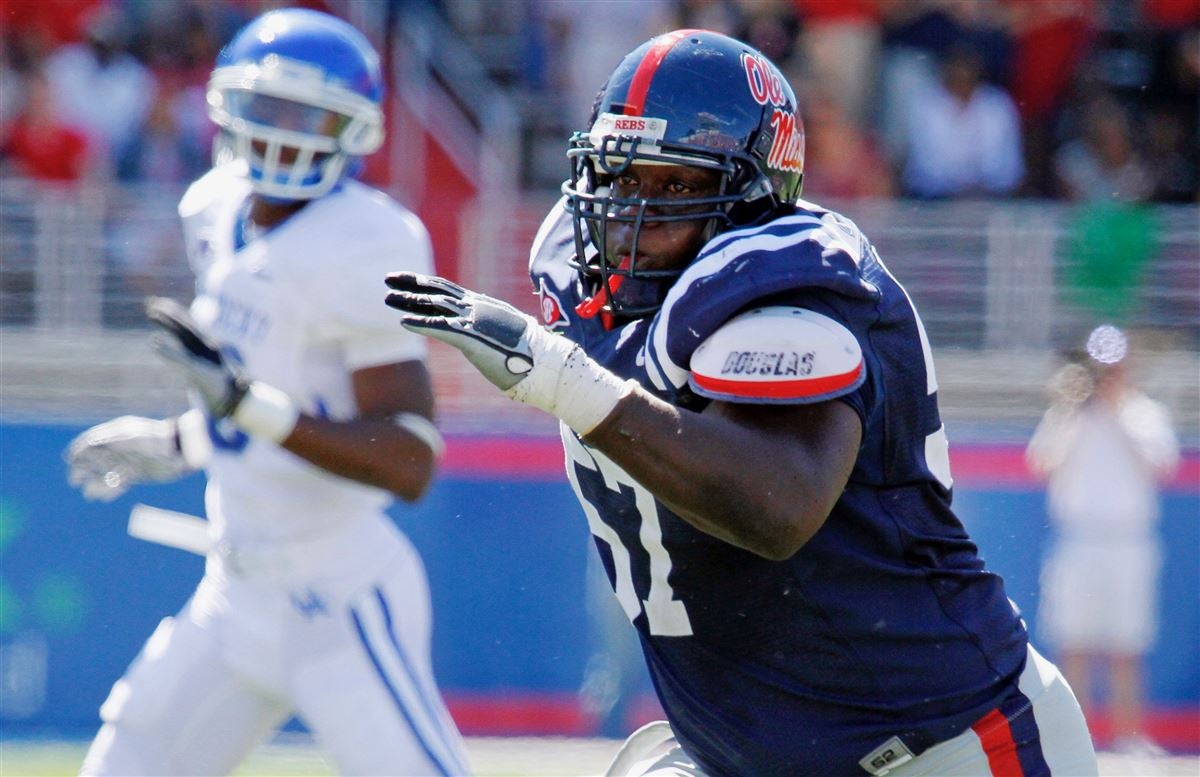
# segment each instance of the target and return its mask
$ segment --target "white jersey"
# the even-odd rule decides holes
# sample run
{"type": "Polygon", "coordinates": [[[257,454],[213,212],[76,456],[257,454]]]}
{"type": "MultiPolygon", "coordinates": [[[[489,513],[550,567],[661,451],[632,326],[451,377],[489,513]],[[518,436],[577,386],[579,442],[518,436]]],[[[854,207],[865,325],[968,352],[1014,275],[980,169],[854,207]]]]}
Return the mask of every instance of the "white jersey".
{"type": "Polygon", "coordinates": [[[1140,393],[1129,392],[1115,411],[1093,401],[1074,409],[1053,407],[1045,413],[1029,444],[1027,454],[1035,468],[1049,475],[1048,494],[1049,506],[1060,531],[1072,538],[1123,544],[1153,537],[1158,518],[1158,482],[1173,470],[1178,460],[1178,444],[1164,406],[1140,393]]]}
{"type": "MultiPolygon", "coordinates": [[[[359,368],[424,358],[424,339],[404,329],[384,302],[386,273],[399,270],[432,273],[432,256],[428,235],[417,217],[384,195],[354,181],[346,181],[338,191],[315,200],[279,226],[241,246],[238,234],[250,193],[249,183],[230,167],[214,169],[192,185],[179,204],[188,254],[198,284],[191,312],[198,325],[250,379],[260,380],[285,392],[303,413],[342,421],[357,416],[350,375],[359,368]]],[[[237,547],[269,547],[292,541],[321,544],[325,535],[354,533],[355,523],[373,522],[391,499],[387,492],[329,473],[272,443],[252,439],[225,421],[212,427],[215,451],[208,469],[207,512],[217,538],[237,547]]]]}

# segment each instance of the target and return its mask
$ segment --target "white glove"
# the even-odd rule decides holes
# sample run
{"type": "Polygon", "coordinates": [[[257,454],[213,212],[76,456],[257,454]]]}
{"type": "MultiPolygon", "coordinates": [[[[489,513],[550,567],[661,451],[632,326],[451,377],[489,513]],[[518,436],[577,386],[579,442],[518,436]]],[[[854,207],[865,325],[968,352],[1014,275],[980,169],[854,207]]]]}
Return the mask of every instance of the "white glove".
{"type": "Polygon", "coordinates": [[[146,312],[151,321],[163,330],[153,337],[152,346],[166,362],[179,370],[200,396],[213,418],[230,418],[236,425],[252,435],[263,437],[277,443],[285,439],[295,427],[300,414],[285,393],[260,382],[246,380],[229,365],[217,346],[202,334],[185,308],[173,300],[163,297],[150,297],[146,303],[146,312]]]}
{"type": "Polygon", "coordinates": [[[500,300],[465,289],[443,278],[404,272],[387,275],[386,283],[392,290],[385,302],[403,314],[402,324],[410,330],[432,337],[459,349],[482,374],[509,397],[555,415],[580,434],[586,434],[611,413],[617,402],[637,384],[624,382],[592,360],[578,345],[541,327],[536,320],[500,300]]]}
{"type": "Polygon", "coordinates": [[[193,469],[182,453],[176,419],[159,420],[135,416],[123,416],[87,429],[71,442],[64,454],[69,467],[69,483],[80,489],[87,499],[107,502],[116,499],[137,483],[172,481],[193,469]]]}

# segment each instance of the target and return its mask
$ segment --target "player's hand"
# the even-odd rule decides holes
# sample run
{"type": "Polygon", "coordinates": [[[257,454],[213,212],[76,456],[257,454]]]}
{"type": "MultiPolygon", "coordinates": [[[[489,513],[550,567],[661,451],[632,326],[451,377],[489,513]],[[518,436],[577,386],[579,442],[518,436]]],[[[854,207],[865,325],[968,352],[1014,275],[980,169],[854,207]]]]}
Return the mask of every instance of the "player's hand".
{"type": "Polygon", "coordinates": [[[504,302],[463,288],[440,277],[403,272],[387,275],[386,282],[392,292],[387,295],[386,304],[402,313],[402,324],[410,330],[442,341],[460,350],[481,373],[509,397],[554,414],[583,435],[607,416],[618,400],[632,389],[589,358],[576,344],[541,327],[535,319],[504,302]]]}
{"type": "Polygon", "coordinates": [[[70,443],[64,454],[69,470],[69,481],[72,486],[80,489],[86,499],[108,502],[122,495],[134,484],[172,481],[192,470],[180,450],[176,421],[160,420],[134,416],[122,416],[87,429],[70,443]]]}
{"type": "Polygon", "coordinates": [[[1048,383],[1048,389],[1052,402],[1058,405],[1068,407],[1074,407],[1082,404],[1094,393],[1096,386],[1091,372],[1081,364],[1070,363],[1057,370],[1051,377],[1048,383]]]}
{"type": "Polygon", "coordinates": [[[528,376],[534,367],[534,358],[530,340],[538,326],[532,318],[502,301],[467,290],[443,278],[412,273],[395,273],[387,276],[386,283],[393,291],[386,297],[386,303],[403,314],[402,324],[408,329],[443,341],[459,349],[486,378],[503,391],[508,391],[528,376]]]}
{"type": "Polygon", "coordinates": [[[179,370],[187,381],[199,394],[212,417],[223,418],[232,415],[248,391],[249,385],[232,370],[214,344],[201,334],[185,308],[173,300],[163,297],[150,297],[146,303],[146,314],[162,331],[154,336],[152,343],[155,350],[167,363],[179,370]]]}

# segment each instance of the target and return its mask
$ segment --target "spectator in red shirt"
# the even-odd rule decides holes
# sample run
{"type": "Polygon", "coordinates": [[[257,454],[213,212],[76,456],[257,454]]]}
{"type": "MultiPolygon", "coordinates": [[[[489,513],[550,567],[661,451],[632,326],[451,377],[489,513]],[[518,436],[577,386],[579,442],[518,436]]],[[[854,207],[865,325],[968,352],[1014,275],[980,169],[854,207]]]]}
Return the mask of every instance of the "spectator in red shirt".
{"type": "Polygon", "coordinates": [[[100,7],[108,4],[102,0],[0,0],[0,19],[9,34],[19,39],[37,55],[43,55],[58,46],[83,40],[87,22],[100,7]]]}
{"type": "Polygon", "coordinates": [[[92,169],[91,150],[87,137],[81,132],[63,123],[55,113],[49,85],[44,75],[34,71],[26,78],[26,101],[22,111],[13,122],[0,147],[0,156],[17,174],[47,182],[71,182],[80,180],[92,169]]]}

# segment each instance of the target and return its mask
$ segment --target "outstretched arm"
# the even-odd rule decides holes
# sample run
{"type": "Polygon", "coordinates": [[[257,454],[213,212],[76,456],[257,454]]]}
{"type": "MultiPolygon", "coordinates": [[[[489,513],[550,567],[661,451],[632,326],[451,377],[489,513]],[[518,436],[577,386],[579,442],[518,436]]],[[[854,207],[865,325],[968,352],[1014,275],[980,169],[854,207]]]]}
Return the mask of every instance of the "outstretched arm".
{"type": "Polygon", "coordinates": [[[820,528],[846,484],[860,445],[861,425],[856,412],[835,400],[806,405],[749,405],[713,402],[703,414],[682,410],[660,400],[631,382],[623,382],[589,358],[577,345],[538,326],[532,318],[499,301],[461,288],[443,279],[400,272],[388,277],[388,304],[402,312],[405,327],[454,345],[492,382],[512,398],[553,413],[699,530],[768,558],[788,558],[820,528]]]}

